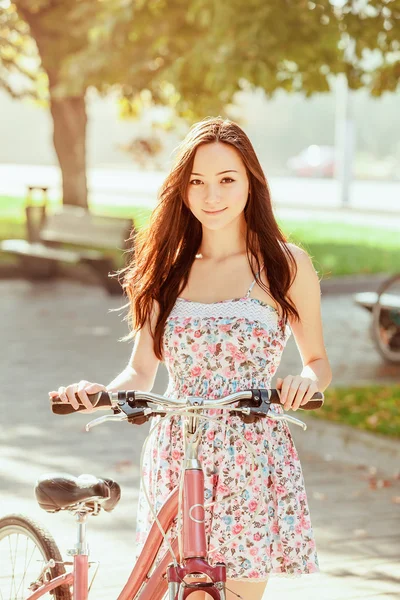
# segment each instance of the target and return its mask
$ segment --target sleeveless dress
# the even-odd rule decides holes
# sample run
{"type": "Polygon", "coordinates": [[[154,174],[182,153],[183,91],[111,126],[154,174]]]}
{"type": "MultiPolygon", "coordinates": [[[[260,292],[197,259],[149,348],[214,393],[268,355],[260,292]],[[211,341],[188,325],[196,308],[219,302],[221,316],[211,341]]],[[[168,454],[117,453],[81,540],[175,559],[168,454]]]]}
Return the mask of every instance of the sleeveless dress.
{"type": "MultiPolygon", "coordinates": [[[[218,422],[204,422],[199,454],[205,477],[206,529],[210,563],[226,562],[228,579],[260,581],[267,580],[270,575],[291,577],[320,571],[301,465],[288,425],[284,422],[266,418],[254,424],[246,424],[236,417],[211,408],[207,414],[218,422]],[[245,444],[240,433],[255,451],[258,460],[250,482],[244,489],[252,464],[245,444]],[[222,499],[240,490],[240,495],[222,503],[222,499]],[[218,502],[207,508],[207,503],[218,502]]],[[[178,298],[166,322],[163,343],[164,360],[169,374],[169,383],[165,395],[172,398],[191,396],[215,399],[240,390],[261,387],[268,388],[279,365],[282,353],[291,332],[274,307],[250,296],[255,279],[244,297],[207,304],[178,298]]],[[[180,416],[162,422],[148,442],[143,464],[143,476],[153,507],[158,511],[172,489],[178,485],[183,458],[182,425],[180,416]]],[[[139,496],[136,541],[137,556],[141,550],[153,520],[141,488],[139,496]]],[[[272,410],[280,415],[285,412],[281,406],[274,405],[272,410]]],[[[151,425],[155,425],[160,419],[153,418],[151,425]]],[[[170,538],[177,532],[174,524],[170,538]]]]}

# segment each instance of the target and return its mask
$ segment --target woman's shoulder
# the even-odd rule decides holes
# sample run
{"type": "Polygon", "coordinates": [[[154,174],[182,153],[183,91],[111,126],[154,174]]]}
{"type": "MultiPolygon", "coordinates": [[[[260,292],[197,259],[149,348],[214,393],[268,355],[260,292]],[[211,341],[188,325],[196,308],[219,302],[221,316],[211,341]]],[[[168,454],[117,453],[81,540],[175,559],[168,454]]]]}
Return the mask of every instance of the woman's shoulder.
{"type": "Polygon", "coordinates": [[[313,262],[311,257],[308,252],[299,246],[293,243],[289,242],[281,242],[282,247],[288,252],[290,253],[293,258],[296,265],[297,269],[301,268],[302,269],[306,268],[306,269],[311,267],[315,270],[313,266],[313,262]]]}
{"type": "Polygon", "coordinates": [[[297,245],[293,243],[289,242],[280,242],[283,249],[290,252],[290,253],[296,261],[306,260],[307,258],[310,259],[309,255],[304,249],[297,245]]]}
{"type": "Polygon", "coordinates": [[[319,275],[313,263],[312,258],[306,250],[295,244],[287,242],[285,244],[287,249],[293,257],[295,265],[295,271],[291,287],[293,292],[295,288],[306,290],[308,286],[316,284],[319,280],[319,275]]]}

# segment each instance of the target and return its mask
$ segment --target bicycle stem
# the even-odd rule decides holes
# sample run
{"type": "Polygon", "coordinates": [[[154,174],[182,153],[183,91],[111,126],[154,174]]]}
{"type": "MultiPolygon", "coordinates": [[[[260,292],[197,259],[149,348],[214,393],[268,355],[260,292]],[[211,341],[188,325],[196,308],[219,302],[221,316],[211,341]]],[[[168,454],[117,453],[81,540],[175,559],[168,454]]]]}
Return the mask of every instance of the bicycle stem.
{"type": "Polygon", "coordinates": [[[190,438],[192,438],[186,446],[187,451],[185,455],[185,469],[194,469],[201,468],[201,464],[198,458],[198,451],[199,445],[201,438],[201,429],[197,429],[194,434],[188,431],[189,425],[187,421],[185,421],[184,426],[185,429],[184,434],[184,439],[187,440],[190,438]]]}

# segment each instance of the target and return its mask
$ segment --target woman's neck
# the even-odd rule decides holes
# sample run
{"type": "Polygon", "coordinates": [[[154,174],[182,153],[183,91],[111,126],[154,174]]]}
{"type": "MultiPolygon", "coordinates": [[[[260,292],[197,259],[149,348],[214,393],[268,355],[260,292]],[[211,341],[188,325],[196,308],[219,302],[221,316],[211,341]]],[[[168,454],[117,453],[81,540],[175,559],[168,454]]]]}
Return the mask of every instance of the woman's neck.
{"type": "Polygon", "coordinates": [[[243,223],[234,222],[227,227],[219,231],[208,229],[203,227],[202,239],[198,253],[202,258],[217,262],[221,262],[226,259],[235,255],[246,253],[246,224],[243,218],[243,223]]]}

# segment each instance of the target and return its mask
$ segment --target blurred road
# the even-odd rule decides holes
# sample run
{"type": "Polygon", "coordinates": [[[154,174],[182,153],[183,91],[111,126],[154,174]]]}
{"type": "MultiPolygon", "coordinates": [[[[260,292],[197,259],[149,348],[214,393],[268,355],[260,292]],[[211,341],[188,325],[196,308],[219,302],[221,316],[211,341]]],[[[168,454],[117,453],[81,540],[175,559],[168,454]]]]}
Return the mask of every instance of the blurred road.
{"type": "MultiPolygon", "coordinates": [[[[269,180],[273,200],[277,213],[290,218],[338,221],[353,223],[378,224],[392,228],[400,225],[400,182],[370,181],[354,181],[351,188],[351,206],[343,209],[340,205],[338,183],[329,179],[315,179],[272,177],[269,180]]],[[[122,206],[144,206],[152,208],[156,204],[157,192],[165,176],[162,172],[136,171],[125,166],[120,168],[96,168],[88,169],[89,198],[91,203],[99,206],[111,203],[122,206]]],[[[0,195],[25,196],[27,185],[49,186],[51,197],[60,197],[60,172],[56,166],[0,164],[0,195]]]]}
{"type": "MultiPolygon", "coordinates": [[[[130,572],[139,481],[139,456],[147,428],[120,423],[104,425],[87,434],[83,426],[90,418],[84,415],[53,416],[48,407],[47,391],[83,378],[106,383],[124,367],[130,352],[130,345],[116,341],[127,332],[119,312],[109,312],[122,304],[118,298],[110,298],[100,289],[65,280],[38,284],[15,280],[0,282],[0,311],[2,315],[2,366],[0,380],[2,414],[0,424],[0,514],[23,511],[43,522],[53,533],[63,553],[75,543],[74,521],[69,514],[48,515],[35,504],[32,491],[36,477],[44,472],[65,471],[73,474],[88,473],[115,478],[122,486],[122,499],[115,511],[89,520],[89,539],[92,560],[101,560],[101,566],[90,597],[99,600],[114,600],[130,572]]],[[[265,598],[284,598],[288,600],[308,600],[313,597],[323,600],[395,600],[400,594],[399,538],[400,480],[385,477],[386,485],[374,489],[370,484],[371,475],[384,479],[374,469],[341,464],[327,455],[329,448],[323,448],[323,457],[302,452],[301,456],[322,573],[298,579],[271,578],[265,598]]],[[[383,381],[398,379],[398,370],[384,366],[374,350],[368,334],[369,314],[353,305],[351,297],[346,295],[327,296],[323,297],[323,316],[327,349],[331,360],[336,385],[360,380],[383,381]]],[[[292,338],[285,351],[278,375],[299,371],[301,362],[292,338]]],[[[155,391],[162,393],[166,386],[166,370],[160,366],[155,391]]]]}

